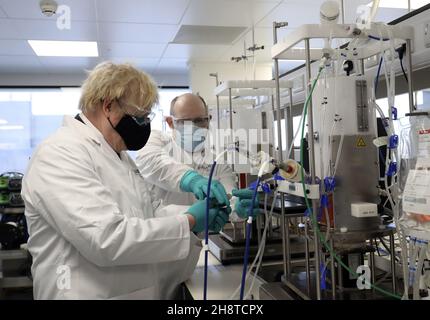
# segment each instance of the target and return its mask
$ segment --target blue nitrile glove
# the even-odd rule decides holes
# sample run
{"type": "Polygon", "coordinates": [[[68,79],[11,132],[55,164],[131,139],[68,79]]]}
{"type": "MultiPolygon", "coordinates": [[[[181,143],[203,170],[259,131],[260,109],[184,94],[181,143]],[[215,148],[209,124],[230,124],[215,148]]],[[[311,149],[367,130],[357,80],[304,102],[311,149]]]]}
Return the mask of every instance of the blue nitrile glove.
{"type": "MultiPolygon", "coordinates": [[[[248,189],[235,189],[233,190],[232,191],[232,195],[237,197],[238,198],[235,204],[235,211],[240,218],[244,218],[244,219],[248,217],[250,207],[251,207],[254,190],[248,189]]],[[[261,211],[259,208],[259,198],[257,193],[256,197],[253,211],[252,216],[255,217],[261,213],[261,211]]]]}
{"type": "MultiPolygon", "coordinates": [[[[208,226],[209,224],[209,229],[218,232],[223,227],[228,220],[228,216],[232,209],[228,206],[223,208],[216,206],[209,208],[209,219],[208,226]]],[[[195,224],[192,230],[194,232],[200,232],[204,231],[205,227],[206,207],[207,201],[205,200],[198,201],[188,208],[187,213],[193,216],[195,220],[195,224]]]]}
{"type": "MultiPolygon", "coordinates": [[[[209,181],[209,179],[201,175],[197,172],[193,170],[188,170],[183,176],[180,182],[180,190],[187,192],[192,192],[198,200],[203,200],[206,196],[207,192],[207,188],[209,181]]],[[[211,184],[211,188],[210,197],[216,199],[221,206],[229,206],[229,201],[224,186],[218,181],[213,179],[211,184]]]]}

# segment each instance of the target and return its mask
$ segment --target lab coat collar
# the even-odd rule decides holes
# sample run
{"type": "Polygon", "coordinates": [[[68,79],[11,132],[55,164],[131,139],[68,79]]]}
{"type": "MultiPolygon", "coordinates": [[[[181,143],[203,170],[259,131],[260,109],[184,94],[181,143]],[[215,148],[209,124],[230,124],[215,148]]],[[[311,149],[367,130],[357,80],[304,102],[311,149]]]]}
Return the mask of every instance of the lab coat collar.
{"type": "Polygon", "coordinates": [[[104,146],[108,151],[115,159],[122,161],[127,158],[127,152],[123,151],[118,155],[107,142],[102,134],[91,122],[83,113],[80,113],[79,116],[84,123],[72,117],[68,116],[64,116],[63,126],[70,127],[74,128],[81,134],[95,143],[100,146],[104,146]]]}
{"type": "Polygon", "coordinates": [[[63,126],[70,127],[74,128],[74,129],[78,130],[78,132],[94,141],[96,144],[101,145],[104,138],[100,131],[95,127],[83,113],[78,114],[84,123],[81,122],[74,118],[69,116],[65,116],[63,122],[63,126]]]}

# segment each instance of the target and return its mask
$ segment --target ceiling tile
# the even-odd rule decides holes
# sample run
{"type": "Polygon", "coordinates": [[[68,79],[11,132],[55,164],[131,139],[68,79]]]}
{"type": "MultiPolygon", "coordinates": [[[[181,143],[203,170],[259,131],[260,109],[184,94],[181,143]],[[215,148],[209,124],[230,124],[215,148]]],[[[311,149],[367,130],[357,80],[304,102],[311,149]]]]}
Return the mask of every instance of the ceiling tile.
{"type": "Polygon", "coordinates": [[[213,60],[218,58],[231,46],[219,45],[196,45],[174,44],[169,44],[162,58],[166,58],[173,59],[171,58],[192,59],[200,59],[213,60]]]}
{"type": "Polygon", "coordinates": [[[0,40],[0,55],[5,55],[28,56],[32,56],[36,54],[34,52],[26,40],[0,40]]]}
{"type": "Polygon", "coordinates": [[[215,44],[230,45],[246,31],[247,27],[237,27],[215,26],[187,25],[181,25],[181,26],[172,42],[179,44],[209,44],[213,45],[215,44]]]}
{"type": "MultiPolygon", "coordinates": [[[[54,21],[62,14],[60,10],[53,17],[47,17],[43,15],[39,6],[39,1],[35,0],[30,1],[28,0],[0,0],[0,5],[10,18],[27,19],[40,19],[50,21],[54,21]]],[[[72,21],[74,20],[95,21],[95,4],[94,0],[62,0],[58,2],[59,6],[64,5],[68,6],[70,9],[70,13],[72,21]]]]}
{"type": "Polygon", "coordinates": [[[4,18],[8,16],[6,15],[5,12],[1,7],[0,5],[0,18],[4,18]]]}
{"type": "Polygon", "coordinates": [[[109,21],[137,23],[177,24],[179,23],[181,18],[187,7],[189,0],[159,0],[155,1],[151,0],[99,0],[97,3],[99,21],[109,21]]]}
{"type": "Polygon", "coordinates": [[[109,58],[114,57],[125,57],[148,58],[159,58],[163,53],[166,47],[166,44],[140,43],[114,42],[109,43],[99,43],[99,52],[100,56],[109,58]]]}
{"type": "Polygon", "coordinates": [[[159,60],[160,59],[145,58],[125,57],[120,58],[116,57],[115,57],[111,59],[108,59],[115,63],[129,63],[145,71],[150,72],[155,71],[157,67],[159,60]]]}
{"type": "Polygon", "coordinates": [[[100,23],[99,28],[100,40],[107,42],[141,42],[164,43],[170,42],[174,37],[178,29],[178,26],[170,25],[144,24],[116,23],[100,23]]]}
{"type": "Polygon", "coordinates": [[[97,28],[95,23],[85,22],[76,22],[72,23],[72,28],[69,30],[61,30],[57,28],[55,21],[45,20],[24,20],[18,19],[14,20],[8,19],[0,19],[0,39],[16,39],[14,40],[22,39],[26,40],[30,39],[37,40],[72,40],[89,41],[97,39],[97,28]]]}
{"type": "Polygon", "coordinates": [[[157,69],[157,73],[164,74],[166,73],[171,74],[187,74],[188,72],[188,64],[187,59],[162,59],[159,64],[157,69]]]}
{"type": "Polygon", "coordinates": [[[0,56],[0,73],[27,73],[40,72],[43,68],[40,62],[36,56],[32,57],[33,56],[0,56]]]}
{"type": "Polygon", "coordinates": [[[62,72],[71,73],[71,72],[78,73],[84,72],[85,70],[89,70],[93,68],[100,62],[101,62],[101,58],[79,57],[38,57],[44,69],[48,72],[54,72],[58,73],[62,72]]]}
{"type": "Polygon", "coordinates": [[[268,15],[261,21],[257,25],[257,27],[272,27],[273,21],[282,22],[287,21],[290,27],[294,28],[299,26],[303,24],[318,23],[320,22],[319,13],[319,6],[325,0],[307,0],[305,6],[303,1],[293,1],[283,2],[278,8],[268,15]]]}
{"type": "Polygon", "coordinates": [[[257,1],[237,0],[239,1],[219,0],[215,1],[211,0],[192,0],[191,4],[188,9],[182,21],[183,24],[194,25],[230,26],[251,26],[261,19],[275,7],[279,1],[267,1],[263,2],[257,1]]]}

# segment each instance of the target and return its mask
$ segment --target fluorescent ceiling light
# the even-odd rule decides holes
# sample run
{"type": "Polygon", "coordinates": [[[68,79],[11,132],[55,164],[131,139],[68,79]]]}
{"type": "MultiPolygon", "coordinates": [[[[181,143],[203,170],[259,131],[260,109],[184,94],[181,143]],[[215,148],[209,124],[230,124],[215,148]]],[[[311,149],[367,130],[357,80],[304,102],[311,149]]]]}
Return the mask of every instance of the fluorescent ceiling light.
{"type": "Polygon", "coordinates": [[[87,41],[54,41],[32,40],[28,40],[29,45],[30,45],[37,56],[46,56],[69,57],[98,57],[98,49],[97,42],[87,41]]]}
{"type": "Polygon", "coordinates": [[[23,130],[24,128],[24,126],[22,125],[3,125],[5,126],[0,126],[0,130],[23,130]]]}
{"type": "Polygon", "coordinates": [[[0,125],[3,125],[8,124],[8,121],[4,119],[0,119],[0,125]]]}
{"type": "MultiPolygon", "coordinates": [[[[384,8],[404,9],[408,9],[408,0],[403,0],[399,1],[399,0],[394,1],[392,0],[380,0],[379,8],[384,8]]],[[[414,10],[419,8],[425,5],[430,3],[430,1],[428,0],[411,0],[411,9],[414,10]]],[[[373,4],[372,0],[368,5],[370,8],[373,4]]]]}

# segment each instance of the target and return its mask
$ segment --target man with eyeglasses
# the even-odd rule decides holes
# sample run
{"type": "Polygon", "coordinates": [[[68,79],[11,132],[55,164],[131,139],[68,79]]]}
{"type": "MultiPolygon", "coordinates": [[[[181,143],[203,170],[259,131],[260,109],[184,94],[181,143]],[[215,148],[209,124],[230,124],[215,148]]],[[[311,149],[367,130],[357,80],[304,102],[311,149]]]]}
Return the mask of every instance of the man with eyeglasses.
{"type": "MultiPolygon", "coordinates": [[[[203,199],[190,206],[169,205],[165,206],[149,190],[149,185],[142,177],[127,151],[141,149],[147,142],[151,133],[151,109],[158,99],[157,87],[149,76],[129,64],[100,63],[89,75],[82,87],[82,93],[79,106],[82,112],[75,117],[66,116],[62,127],[38,146],[32,157],[23,181],[22,194],[25,204],[29,235],[28,248],[33,259],[32,270],[35,299],[154,299],[167,298],[162,294],[167,281],[179,284],[184,280],[180,274],[171,275],[171,270],[162,267],[167,263],[188,260],[188,257],[198,255],[200,250],[192,233],[204,230],[206,203],[203,199]]],[[[210,207],[209,214],[211,230],[220,230],[227,220],[230,212],[229,208],[210,207]]]]}
{"type": "MultiPolygon", "coordinates": [[[[171,103],[170,116],[166,117],[166,122],[173,131],[169,134],[154,130],[145,147],[138,152],[136,163],[143,177],[152,184],[152,190],[158,199],[162,199],[163,204],[191,205],[206,197],[209,173],[214,157],[211,151],[208,135],[209,126],[211,118],[205,101],[198,95],[187,93],[173,99],[171,103]]],[[[229,165],[220,163],[215,169],[211,190],[211,195],[220,207],[229,206],[231,201],[235,212],[232,219],[246,218],[251,203],[252,191],[247,189],[243,190],[236,190],[235,177],[229,165]]],[[[170,269],[175,268],[178,273],[185,273],[189,277],[197,262],[199,257],[193,257],[176,264],[165,264],[164,267],[170,269]]],[[[174,287],[171,286],[165,289],[169,298],[175,295],[174,287]]],[[[259,214],[259,208],[253,208],[253,215],[259,214]]]]}

